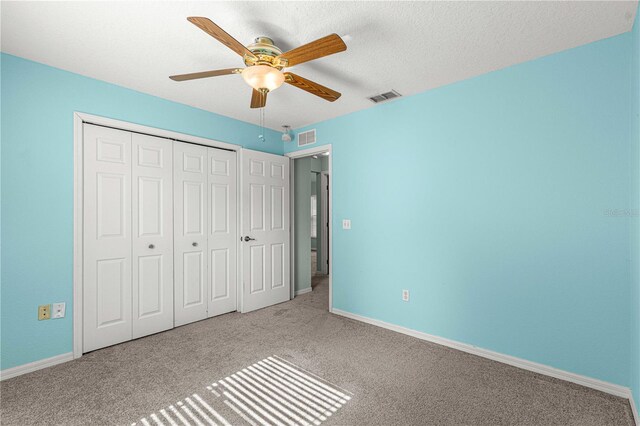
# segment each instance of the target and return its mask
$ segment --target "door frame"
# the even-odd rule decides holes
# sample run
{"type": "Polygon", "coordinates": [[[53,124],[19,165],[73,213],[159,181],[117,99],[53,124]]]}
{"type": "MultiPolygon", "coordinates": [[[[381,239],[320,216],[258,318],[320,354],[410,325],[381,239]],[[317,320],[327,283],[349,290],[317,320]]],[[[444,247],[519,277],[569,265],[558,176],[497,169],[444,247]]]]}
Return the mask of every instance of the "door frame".
{"type": "MultiPolygon", "coordinates": [[[[283,154],[293,160],[329,152],[328,160],[329,188],[329,213],[328,217],[329,225],[329,271],[329,312],[333,312],[332,292],[332,279],[333,251],[332,247],[333,241],[332,229],[333,203],[333,185],[332,162],[333,156],[331,143],[314,147],[283,154]]],[[[295,190],[295,161],[290,161],[290,219],[290,252],[291,300],[295,297],[295,222],[295,214],[294,210],[295,202],[294,198],[295,190]]]]}
{"type": "MultiPolygon", "coordinates": [[[[238,145],[191,135],[137,124],[76,111],[73,114],[74,138],[73,171],[74,198],[73,213],[73,314],[73,359],[82,357],[83,339],[83,248],[83,192],[84,188],[83,173],[83,158],[84,152],[83,127],[84,123],[104,126],[127,131],[139,133],[216,148],[231,150],[236,152],[236,169],[237,177],[236,182],[238,194],[240,189],[242,147],[238,145]]],[[[241,286],[237,285],[237,307],[241,306],[241,286]]],[[[237,224],[240,224],[241,209],[237,208],[237,224]]],[[[236,262],[236,274],[240,277],[240,262],[236,262]]],[[[237,255],[239,260],[241,245],[237,244],[237,255]]],[[[237,238],[240,239],[240,226],[237,226],[237,238]]]]}

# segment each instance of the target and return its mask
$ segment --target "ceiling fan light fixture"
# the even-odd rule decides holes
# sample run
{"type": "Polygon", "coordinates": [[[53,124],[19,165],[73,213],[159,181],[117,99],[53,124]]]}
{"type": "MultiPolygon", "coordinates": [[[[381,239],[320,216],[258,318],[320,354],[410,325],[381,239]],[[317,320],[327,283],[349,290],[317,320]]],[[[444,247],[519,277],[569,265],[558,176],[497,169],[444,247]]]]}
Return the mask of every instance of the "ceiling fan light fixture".
{"type": "Polygon", "coordinates": [[[265,91],[269,92],[275,90],[283,84],[285,80],[284,74],[278,69],[265,65],[255,65],[245,68],[242,72],[242,76],[246,83],[253,88],[259,91],[265,91]]]}

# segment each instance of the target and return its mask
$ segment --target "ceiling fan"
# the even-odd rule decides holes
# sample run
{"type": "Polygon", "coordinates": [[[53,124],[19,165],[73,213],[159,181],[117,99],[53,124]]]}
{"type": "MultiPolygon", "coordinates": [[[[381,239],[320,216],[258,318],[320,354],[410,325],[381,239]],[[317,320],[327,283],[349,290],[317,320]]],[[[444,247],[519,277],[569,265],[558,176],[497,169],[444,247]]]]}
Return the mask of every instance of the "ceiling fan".
{"type": "Polygon", "coordinates": [[[266,104],[267,93],[276,89],[285,82],[331,102],[336,101],[342,94],[338,92],[290,72],[283,72],[284,68],[296,65],[346,50],[346,46],[343,40],[336,34],[332,34],[284,53],[274,44],[273,40],[267,37],[259,37],[251,44],[245,47],[221,28],[206,17],[187,17],[188,21],[192,23],[244,58],[245,68],[232,68],[169,76],[173,81],[183,81],[232,74],[241,74],[247,84],[253,88],[251,100],[251,108],[263,108],[266,104]]]}

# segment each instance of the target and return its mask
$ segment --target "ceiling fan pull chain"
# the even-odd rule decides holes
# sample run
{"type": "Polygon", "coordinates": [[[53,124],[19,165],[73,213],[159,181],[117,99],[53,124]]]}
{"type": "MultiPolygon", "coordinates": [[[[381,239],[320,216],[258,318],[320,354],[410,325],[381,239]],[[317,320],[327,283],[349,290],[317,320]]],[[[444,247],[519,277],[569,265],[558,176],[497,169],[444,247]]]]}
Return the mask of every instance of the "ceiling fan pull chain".
{"type": "MultiPolygon", "coordinates": [[[[260,133],[258,138],[260,142],[265,142],[266,140],[264,134],[264,129],[265,111],[264,111],[266,107],[264,106],[261,108],[259,108],[260,114],[260,133]]],[[[263,92],[261,92],[261,96],[265,96],[263,92]]]]}

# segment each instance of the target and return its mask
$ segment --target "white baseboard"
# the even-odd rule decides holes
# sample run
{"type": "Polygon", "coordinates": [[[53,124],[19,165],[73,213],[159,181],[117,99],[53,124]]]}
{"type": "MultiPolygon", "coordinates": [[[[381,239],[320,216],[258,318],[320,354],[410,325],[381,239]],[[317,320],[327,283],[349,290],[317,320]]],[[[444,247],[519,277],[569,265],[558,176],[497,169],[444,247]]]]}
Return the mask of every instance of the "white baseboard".
{"type": "Polygon", "coordinates": [[[307,288],[295,291],[295,296],[297,296],[308,293],[312,291],[312,288],[310,287],[308,288],[307,288]]]}
{"type": "Polygon", "coordinates": [[[499,353],[467,344],[418,331],[382,321],[333,308],[332,313],[404,334],[423,340],[438,344],[523,369],[574,383],[620,397],[629,399],[636,420],[636,424],[640,425],[637,412],[630,388],[569,372],[523,359],[499,353]]]}
{"type": "Polygon", "coordinates": [[[74,359],[73,352],[67,353],[44,359],[25,364],[0,371],[0,381],[21,375],[66,362],[74,359]]]}

